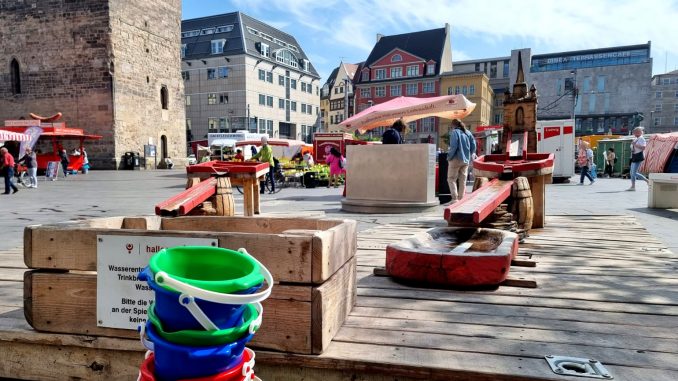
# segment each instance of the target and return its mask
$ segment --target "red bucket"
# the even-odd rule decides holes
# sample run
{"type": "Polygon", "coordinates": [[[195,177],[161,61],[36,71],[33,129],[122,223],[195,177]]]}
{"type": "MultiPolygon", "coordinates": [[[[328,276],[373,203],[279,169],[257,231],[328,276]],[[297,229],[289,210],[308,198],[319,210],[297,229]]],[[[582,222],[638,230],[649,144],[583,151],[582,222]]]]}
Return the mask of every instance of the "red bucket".
{"type": "MultiPolygon", "coordinates": [[[[254,375],[253,371],[255,354],[251,349],[245,348],[242,362],[238,365],[228,370],[212,376],[179,380],[180,381],[246,381],[259,380],[254,375]]],[[[138,381],[157,381],[154,372],[154,354],[150,352],[141,365],[138,381]]]]}

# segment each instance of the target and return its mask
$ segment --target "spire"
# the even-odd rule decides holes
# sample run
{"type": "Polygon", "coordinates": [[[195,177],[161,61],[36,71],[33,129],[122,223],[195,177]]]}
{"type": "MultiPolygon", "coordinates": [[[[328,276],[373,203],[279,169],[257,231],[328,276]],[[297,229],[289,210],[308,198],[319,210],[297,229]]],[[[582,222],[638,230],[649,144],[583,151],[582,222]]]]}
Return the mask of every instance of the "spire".
{"type": "Polygon", "coordinates": [[[513,86],[513,95],[514,99],[521,99],[527,95],[527,85],[525,81],[522,62],[521,52],[519,50],[518,55],[518,69],[516,81],[513,86]]]}
{"type": "Polygon", "coordinates": [[[524,83],[525,82],[521,53],[519,50],[518,55],[518,69],[516,81],[516,84],[520,83],[524,83]]]}

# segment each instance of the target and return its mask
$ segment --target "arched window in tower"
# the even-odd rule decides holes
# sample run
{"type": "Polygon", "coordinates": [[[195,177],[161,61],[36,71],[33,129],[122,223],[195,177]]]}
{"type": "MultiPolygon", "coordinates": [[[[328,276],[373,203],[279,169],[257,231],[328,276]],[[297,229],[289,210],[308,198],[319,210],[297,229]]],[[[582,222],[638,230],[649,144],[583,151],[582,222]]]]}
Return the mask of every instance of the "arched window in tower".
{"type": "Polygon", "coordinates": [[[10,66],[11,84],[12,94],[21,94],[21,88],[20,67],[18,62],[16,59],[12,59],[10,66]]]}
{"type": "Polygon", "coordinates": [[[524,124],[524,111],[522,107],[518,107],[517,111],[516,109],[515,124],[518,126],[523,126],[524,124]]]}
{"type": "Polygon", "coordinates": [[[167,110],[168,108],[168,91],[167,87],[163,85],[161,88],[160,93],[161,105],[163,110],[167,110]]]}

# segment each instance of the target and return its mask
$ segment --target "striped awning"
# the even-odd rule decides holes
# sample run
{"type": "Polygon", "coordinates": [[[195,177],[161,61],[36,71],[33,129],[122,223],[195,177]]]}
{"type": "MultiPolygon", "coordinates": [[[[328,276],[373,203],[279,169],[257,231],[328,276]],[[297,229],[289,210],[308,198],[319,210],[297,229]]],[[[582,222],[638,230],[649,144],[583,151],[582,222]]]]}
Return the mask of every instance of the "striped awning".
{"type": "Polygon", "coordinates": [[[0,129],[0,141],[28,141],[30,140],[30,136],[22,133],[18,133],[10,131],[0,129]]]}
{"type": "Polygon", "coordinates": [[[663,173],[667,162],[673,151],[678,143],[678,132],[662,134],[657,134],[650,137],[646,148],[644,152],[645,159],[641,165],[639,171],[642,173],[663,173]]]}

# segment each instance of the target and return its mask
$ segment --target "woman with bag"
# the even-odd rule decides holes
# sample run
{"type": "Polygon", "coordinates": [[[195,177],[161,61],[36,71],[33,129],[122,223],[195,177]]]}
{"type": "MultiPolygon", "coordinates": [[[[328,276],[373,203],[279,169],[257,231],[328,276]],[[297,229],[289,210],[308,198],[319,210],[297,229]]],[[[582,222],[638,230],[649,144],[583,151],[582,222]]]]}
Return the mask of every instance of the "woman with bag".
{"type": "Polygon", "coordinates": [[[635,182],[637,178],[641,179],[647,183],[648,179],[637,171],[644,160],[644,151],[647,145],[647,143],[643,136],[643,127],[637,127],[633,129],[633,134],[635,137],[631,145],[632,155],[630,167],[630,171],[631,187],[626,190],[629,191],[635,191],[635,182]]]}
{"type": "Polygon", "coordinates": [[[475,139],[469,130],[468,131],[463,123],[457,119],[453,119],[449,136],[449,149],[447,157],[448,163],[448,168],[447,179],[451,198],[450,205],[460,200],[465,196],[467,175],[469,164],[473,159],[476,152],[476,144],[475,139]]]}

